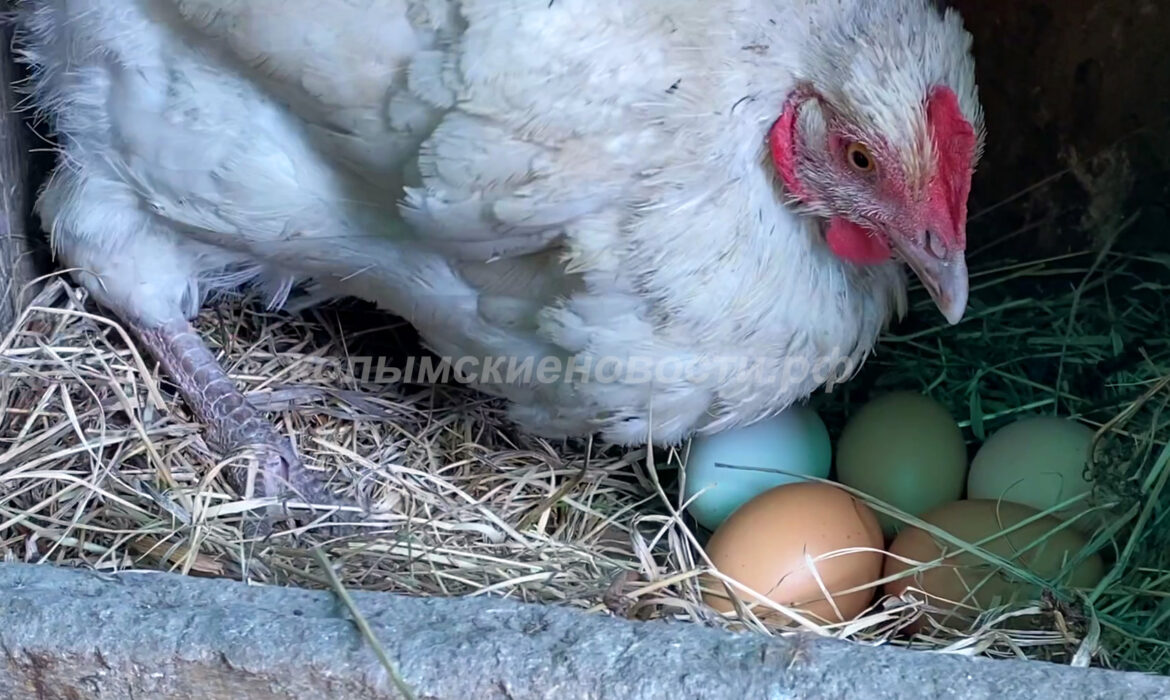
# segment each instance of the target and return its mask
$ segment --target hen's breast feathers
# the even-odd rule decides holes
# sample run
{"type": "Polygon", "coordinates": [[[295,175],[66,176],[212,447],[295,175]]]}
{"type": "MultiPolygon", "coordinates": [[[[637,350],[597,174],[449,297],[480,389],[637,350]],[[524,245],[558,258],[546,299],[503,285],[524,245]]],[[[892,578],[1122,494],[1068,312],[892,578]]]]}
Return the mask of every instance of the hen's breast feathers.
{"type": "MultiPolygon", "coordinates": [[[[764,134],[788,86],[786,47],[765,45],[761,27],[793,9],[776,9],[767,17],[739,15],[755,3],[667,0],[600,4],[582,0],[365,0],[129,0],[82,11],[70,0],[51,1],[59,22],[119,24],[90,28],[86,46],[40,46],[42,62],[63,71],[69,56],[84,56],[102,76],[69,97],[84,75],[58,76],[57,101],[107,101],[108,141],[90,138],[96,124],[62,128],[70,157],[109,164],[166,221],[191,239],[380,303],[413,321],[440,354],[562,358],[709,362],[726,353],[777,368],[794,357],[811,363],[829,353],[864,356],[904,290],[900,271],[889,265],[862,272],[838,264],[819,243],[817,228],[780,205],[764,151],[764,134]],[[711,26],[727,27],[721,41],[709,38],[711,26]]],[[[609,440],[673,442],[694,428],[718,428],[763,416],[807,395],[820,383],[809,375],[781,385],[710,376],[673,376],[643,384],[561,382],[484,386],[517,402],[512,412],[525,426],[553,435],[602,429],[609,440]]]]}

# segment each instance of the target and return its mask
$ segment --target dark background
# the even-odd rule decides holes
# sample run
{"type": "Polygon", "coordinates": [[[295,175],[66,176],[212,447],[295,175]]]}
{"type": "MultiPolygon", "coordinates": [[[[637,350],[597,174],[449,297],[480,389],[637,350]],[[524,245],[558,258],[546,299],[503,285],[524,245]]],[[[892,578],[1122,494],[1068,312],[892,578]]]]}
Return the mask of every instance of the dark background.
{"type": "Polygon", "coordinates": [[[1022,226],[1033,227],[995,249],[997,255],[1031,259],[1091,247],[1107,216],[1139,216],[1118,245],[1170,249],[1170,0],[951,0],[973,35],[980,91],[987,118],[988,144],[974,184],[970,211],[974,215],[1072,167],[1077,169],[972,222],[968,242],[972,249],[1022,226]]]}

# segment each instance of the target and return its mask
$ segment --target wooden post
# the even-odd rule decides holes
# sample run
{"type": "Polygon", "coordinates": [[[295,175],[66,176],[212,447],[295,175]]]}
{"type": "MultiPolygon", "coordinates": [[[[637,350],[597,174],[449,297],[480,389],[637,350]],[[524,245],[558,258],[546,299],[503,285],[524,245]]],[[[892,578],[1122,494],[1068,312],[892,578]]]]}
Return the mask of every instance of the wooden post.
{"type": "Polygon", "coordinates": [[[16,111],[17,97],[13,85],[18,73],[9,48],[12,41],[12,26],[0,22],[0,143],[0,336],[9,330],[20,311],[23,301],[31,298],[32,291],[25,286],[34,278],[34,268],[27,228],[27,220],[29,201],[29,155],[23,119],[16,111]]]}

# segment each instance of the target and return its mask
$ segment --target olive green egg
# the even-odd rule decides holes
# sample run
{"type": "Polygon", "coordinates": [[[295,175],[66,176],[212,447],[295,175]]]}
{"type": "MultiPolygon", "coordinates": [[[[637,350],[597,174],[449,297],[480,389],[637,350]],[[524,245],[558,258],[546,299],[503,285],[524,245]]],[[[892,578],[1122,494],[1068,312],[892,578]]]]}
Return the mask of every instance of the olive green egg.
{"type": "MultiPolygon", "coordinates": [[[[846,425],[838,441],[836,463],[838,481],[916,517],[961,497],[966,480],[967,452],[961,431],[947,409],[935,400],[915,392],[894,392],[874,399],[861,408],[846,425]]],[[[904,526],[904,522],[878,511],[878,515],[884,534],[891,536],[904,526]]]]}

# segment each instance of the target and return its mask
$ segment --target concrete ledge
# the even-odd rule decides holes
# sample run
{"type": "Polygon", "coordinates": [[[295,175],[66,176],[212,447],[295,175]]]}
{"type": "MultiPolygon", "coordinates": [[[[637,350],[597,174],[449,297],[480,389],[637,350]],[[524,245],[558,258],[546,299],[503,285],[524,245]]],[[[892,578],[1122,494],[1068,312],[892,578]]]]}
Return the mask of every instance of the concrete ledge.
{"type": "MultiPolygon", "coordinates": [[[[1170,679],[1036,663],[996,661],[868,647],[821,639],[773,640],[665,622],[642,623],[585,614],[565,608],[533,606],[492,599],[417,599],[377,593],[354,593],[355,602],[418,697],[439,700],[527,700],[541,698],[651,699],[745,698],[996,698],[1170,698],[1170,679]]],[[[16,700],[327,699],[400,698],[333,593],[247,586],[238,583],[165,574],[101,574],[43,566],[0,564],[0,698],[16,700]]]]}

